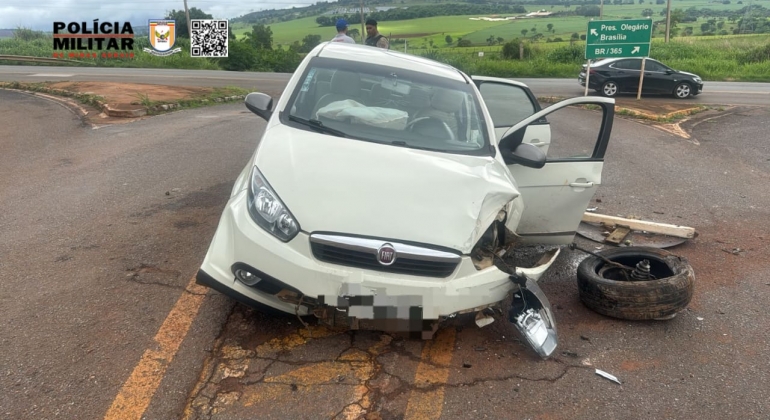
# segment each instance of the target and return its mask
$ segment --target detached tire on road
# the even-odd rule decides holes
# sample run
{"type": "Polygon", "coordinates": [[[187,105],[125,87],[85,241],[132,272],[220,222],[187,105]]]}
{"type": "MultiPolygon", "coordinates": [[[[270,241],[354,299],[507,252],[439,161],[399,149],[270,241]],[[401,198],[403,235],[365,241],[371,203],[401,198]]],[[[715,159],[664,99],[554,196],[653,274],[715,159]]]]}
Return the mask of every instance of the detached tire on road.
{"type": "Polygon", "coordinates": [[[656,248],[640,247],[619,247],[601,251],[596,253],[610,260],[633,268],[644,259],[650,262],[650,271],[656,279],[626,281],[619,268],[614,267],[598,257],[591,255],[579,264],[577,272],[579,295],[583,304],[597,313],[616,318],[628,320],[653,320],[670,319],[687,306],[691,300],[694,290],[694,271],[686,259],[656,248]]]}

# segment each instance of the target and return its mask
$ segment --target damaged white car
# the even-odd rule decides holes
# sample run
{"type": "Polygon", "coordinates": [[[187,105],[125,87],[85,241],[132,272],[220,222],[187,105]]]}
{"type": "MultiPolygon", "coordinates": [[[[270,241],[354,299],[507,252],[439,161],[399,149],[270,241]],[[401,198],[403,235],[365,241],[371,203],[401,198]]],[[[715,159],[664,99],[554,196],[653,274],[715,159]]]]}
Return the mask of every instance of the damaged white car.
{"type": "Polygon", "coordinates": [[[536,282],[557,257],[560,248],[547,252],[534,267],[509,267],[500,261],[511,248],[528,243],[569,244],[599,183],[613,119],[614,98],[573,98],[542,109],[526,85],[505,79],[471,77],[450,66],[416,56],[358,45],[323,43],[305,57],[277,102],[264,93],[251,93],[245,105],[268,122],[254,154],[237,179],[196,280],[249,306],[329,320],[341,312],[354,328],[359,321],[371,323],[381,330],[419,332],[429,339],[441,320],[464,313],[478,313],[479,326],[485,324],[483,310],[505,303],[509,317],[537,353],[547,358],[557,346],[556,328],[550,306],[536,282]],[[548,151],[551,134],[546,114],[576,104],[597,104],[602,110],[601,126],[587,156],[551,160],[548,151]]]}

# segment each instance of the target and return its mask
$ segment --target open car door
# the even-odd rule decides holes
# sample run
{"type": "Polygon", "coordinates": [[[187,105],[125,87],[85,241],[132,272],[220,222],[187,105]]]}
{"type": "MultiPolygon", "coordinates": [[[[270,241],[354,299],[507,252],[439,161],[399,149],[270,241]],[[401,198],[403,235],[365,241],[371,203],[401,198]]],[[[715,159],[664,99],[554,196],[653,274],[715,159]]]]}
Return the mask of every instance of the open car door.
{"type": "MultiPolygon", "coordinates": [[[[506,79],[482,76],[471,76],[481,94],[483,100],[493,120],[495,134],[498,142],[502,137],[512,126],[542,109],[537,99],[530,89],[524,83],[506,79]]],[[[551,138],[550,128],[547,119],[544,117],[531,125],[524,142],[538,146],[543,152],[547,153],[551,138]]]]}
{"type": "Polygon", "coordinates": [[[583,216],[601,181],[604,157],[610,137],[614,116],[614,99],[597,97],[578,97],[561,101],[522,120],[508,130],[499,143],[502,156],[520,191],[524,209],[520,218],[509,220],[509,229],[515,232],[524,243],[567,244],[572,242],[583,216]],[[548,114],[553,137],[549,152],[545,154],[539,149],[526,144],[524,140],[532,137],[531,131],[538,129],[539,121],[548,114]],[[591,105],[600,107],[602,113],[578,107],[574,105],[591,105]],[[582,135],[582,143],[576,140],[582,135]],[[585,128],[593,122],[594,127],[585,128]]]}

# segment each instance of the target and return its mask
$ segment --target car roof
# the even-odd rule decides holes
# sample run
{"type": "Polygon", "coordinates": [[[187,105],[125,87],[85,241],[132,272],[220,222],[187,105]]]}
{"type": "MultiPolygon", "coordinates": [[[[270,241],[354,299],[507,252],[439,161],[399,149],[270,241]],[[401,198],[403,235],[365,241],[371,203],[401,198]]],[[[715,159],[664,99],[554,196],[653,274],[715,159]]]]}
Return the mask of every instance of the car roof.
{"type": "Polygon", "coordinates": [[[468,82],[459,70],[449,65],[423,57],[397,51],[363,45],[333,42],[324,42],[318,46],[316,56],[335,59],[346,60],[386,66],[390,66],[464,82],[468,82]]]}

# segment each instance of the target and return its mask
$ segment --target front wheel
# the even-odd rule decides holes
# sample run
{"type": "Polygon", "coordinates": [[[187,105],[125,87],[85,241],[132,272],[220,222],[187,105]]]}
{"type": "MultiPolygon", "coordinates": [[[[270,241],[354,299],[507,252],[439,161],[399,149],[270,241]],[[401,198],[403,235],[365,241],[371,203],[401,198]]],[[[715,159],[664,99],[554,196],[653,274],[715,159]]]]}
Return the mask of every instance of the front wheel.
{"type": "Polygon", "coordinates": [[[692,91],[691,86],[687,83],[679,83],[675,88],[673,93],[676,98],[681,99],[685,99],[691,96],[692,91]]]}
{"type": "Polygon", "coordinates": [[[579,296],[583,304],[597,313],[615,318],[629,320],[656,320],[669,319],[685,308],[691,300],[694,292],[694,271],[686,259],[656,248],[644,247],[621,247],[604,250],[596,253],[602,257],[589,256],[578,265],[577,275],[579,296]],[[613,263],[617,263],[636,269],[631,273],[606,262],[605,259],[613,263]]]}
{"type": "Polygon", "coordinates": [[[613,81],[607,81],[602,85],[601,92],[604,96],[611,97],[613,97],[617,95],[619,89],[617,83],[613,81]]]}

